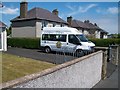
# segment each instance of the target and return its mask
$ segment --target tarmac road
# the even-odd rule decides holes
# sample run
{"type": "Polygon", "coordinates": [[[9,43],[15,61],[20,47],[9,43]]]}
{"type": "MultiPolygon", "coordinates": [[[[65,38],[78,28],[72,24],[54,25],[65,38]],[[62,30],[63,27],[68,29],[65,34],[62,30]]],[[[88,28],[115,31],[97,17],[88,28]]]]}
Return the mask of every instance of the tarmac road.
{"type": "Polygon", "coordinates": [[[48,53],[50,54],[45,53],[42,51],[38,49],[29,49],[17,48],[9,47],[7,52],[4,53],[7,53],[19,56],[23,57],[30,58],[37,60],[44,61],[52,63],[60,64],[65,62],[68,61],[73,60],[71,59],[77,58],[69,55],[61,55],[62,53],[57,54],[59,53],[56,54],[55,52],[53,53],[48,53]]]}

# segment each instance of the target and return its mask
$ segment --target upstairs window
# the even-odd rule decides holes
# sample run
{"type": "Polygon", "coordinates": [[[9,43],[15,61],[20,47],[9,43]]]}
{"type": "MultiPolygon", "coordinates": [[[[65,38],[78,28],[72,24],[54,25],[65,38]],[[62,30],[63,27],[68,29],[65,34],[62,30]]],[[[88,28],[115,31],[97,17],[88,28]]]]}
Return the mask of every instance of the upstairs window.
{"type": "Polygon", "coordinates": [[[45,26],[46,28],[48,24],[48,21],[42,21],[42,30],[45,26]]]}
{"type": "Polygon", "coordinates": [[[53,24],[53,27],[57,26],[56,25],[55,21],[53,24]]]}

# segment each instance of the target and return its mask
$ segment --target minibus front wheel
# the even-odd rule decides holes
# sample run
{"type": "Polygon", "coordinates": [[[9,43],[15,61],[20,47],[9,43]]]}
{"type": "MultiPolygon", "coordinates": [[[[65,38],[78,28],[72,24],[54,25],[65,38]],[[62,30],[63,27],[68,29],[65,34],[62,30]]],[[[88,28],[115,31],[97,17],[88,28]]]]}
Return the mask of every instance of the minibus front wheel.
{"type": "Polygon", "coordinates": [[[51,51],[50,47],[45,47],[44,51],[47,53],[50,53],[51,51]]]}
{"type": "Polygon", "coordinates": [[[84,54],[83,50],[76,50],[75,54],[74,55],[74,56],[79,57],[84,56],[84,54]]]}

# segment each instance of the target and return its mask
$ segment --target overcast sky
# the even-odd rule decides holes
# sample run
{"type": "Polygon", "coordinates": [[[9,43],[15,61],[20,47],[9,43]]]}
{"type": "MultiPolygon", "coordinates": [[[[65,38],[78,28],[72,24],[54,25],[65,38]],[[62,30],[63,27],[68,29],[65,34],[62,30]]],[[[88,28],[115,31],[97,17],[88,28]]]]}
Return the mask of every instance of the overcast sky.
{"type": "MultiPolygon", "coordinates": [[[[112,33],[118,33],[118,2],[29,2],[28,5],[28,10],[33,9],[31,8],[38,7],[43,8],[48,10],[51,11],[54,9],[58,9],[59,13],[59,15],[62,19],[67,20],[65,19],[69,16],[72,16],[74,20],[75,19],[83,21],[86,20],[90,20],[90,22],[95,23],[97,23],[99,27],[100,27],[111,34],[112,33]]],[[[10,25],[10,20],[14,18],[19,15],[19,11],[20,3],[18,2],[3,2],[4,7],[0,9],[0,14],[2,14],[2,21],[8,25],[9,27],[10,25]]]]}

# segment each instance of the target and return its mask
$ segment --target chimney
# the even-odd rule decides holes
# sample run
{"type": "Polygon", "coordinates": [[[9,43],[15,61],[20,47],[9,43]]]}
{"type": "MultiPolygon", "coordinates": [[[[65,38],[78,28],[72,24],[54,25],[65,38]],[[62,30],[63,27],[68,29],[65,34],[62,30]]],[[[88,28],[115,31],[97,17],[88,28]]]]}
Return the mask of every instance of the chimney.
{"type": "Polygon", "coordinates": [[[89,20],[85,20],[84,23],[90,23],[90,21],[89,20]]]}
{"type": "Polygon", "coordinates": [[[57,9],[54,9],[52,12],[53,14],[58,16],[58,12],[59,13],[57,9]]]}
{"type": "Polygon", "coordinates": [[[86,23],[86,20],[83,22],[86,23]]]}
{"type": "Polygon", "coordinates": [[[96,25],[98,24],[94,23],[95,26],[98,26],[96,25]]]}
{"type": "Polygon", "coordinates": [[[70,27],[72,24],[72,16],[68,17],[67,16],[67,21],[70,27]]]}
{"type": "Polygon", "coordinates": [[[26,1],[24,1],[20,3],[20,18],[26,18],[27,14],[28,4],[26,1]]]}

